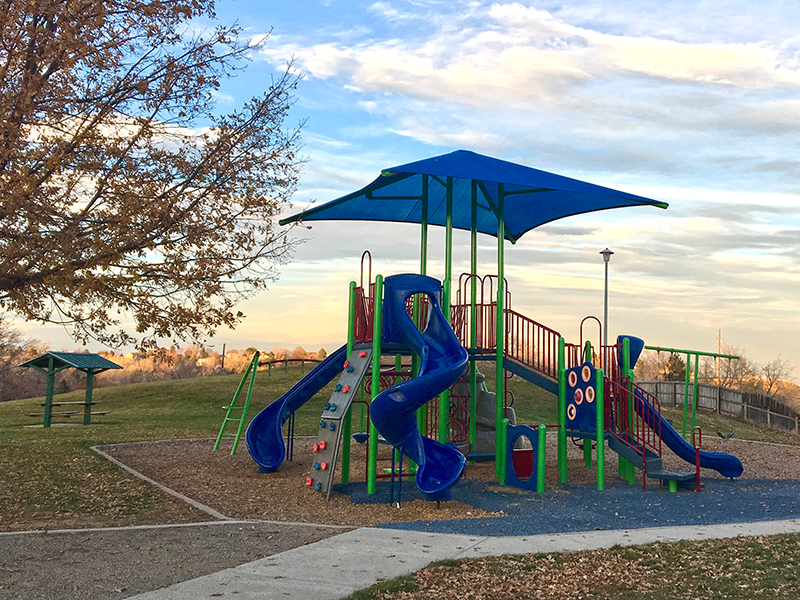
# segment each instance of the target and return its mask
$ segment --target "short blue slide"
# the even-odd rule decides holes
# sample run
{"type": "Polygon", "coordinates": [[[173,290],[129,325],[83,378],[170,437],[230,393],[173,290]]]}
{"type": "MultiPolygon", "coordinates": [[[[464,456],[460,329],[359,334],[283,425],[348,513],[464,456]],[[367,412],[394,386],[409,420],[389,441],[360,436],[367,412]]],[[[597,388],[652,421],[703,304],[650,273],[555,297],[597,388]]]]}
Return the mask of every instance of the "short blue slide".
{"type": "MultiPolygon", "coordinates": [[[[700,450],[700,467],[716,470],[723,476],[732,478],[741,476],[743,469],[742,463],[738,457],[727,453],[706,451],[700,450]]],[[[660,433],[662,441],[678,456],[691,464],[695,464],[695,448],[687,442],[683,438],[664,417],[660,415],[660,433]]],[[[655,419],[655,411],[652,406],[641,393],[637,392],[636,410],[645,420],[648,426],[655,431],[659,431],[655,419]]],[[[644,340],[632,336],[622,335],[617,338],[617,344],[622,345],[624,338],[628,339],[630,351],[630,368],[634,367],[644,347],[644,340]]]]}
{"type": "Polygon", "coordinates": [[[245,440],[250,454],[259,466],[259,472],[265,473],[275,471],[285,459],[286,451],[282,430],[282,426],[291,414],[324,388],[330,382],[342,372],[342,366],[347,357],[347,346],[344,345],[327,357],[286,393],[259,412],[250,423],[246,431],[245,440]]]}
{"type": "Polygon", "coordinates": [[[370,414],[373,423],[381,435],[418,465],[416,484],[427,500],[446,500],[450,498],[450,490],[462,477],[466,463],[465,457],[456,448],[422,436],[417,426],[416,410],[449,388],[460,378],[467,368],[468,354],[459,342],[442,312],[440,302],[441,282],[425,275],[402,274],[386,277],[384,284],[384,320],[383,341],[387,343],[402,343],[420,357],[420,365],[417,377],[391,387],[379,394],[371,403],[370,414]],[[407,299],[416,294],[426,294],[429,299],[429,319],[424,331],[420,332],[406,310],[407,299]]]}

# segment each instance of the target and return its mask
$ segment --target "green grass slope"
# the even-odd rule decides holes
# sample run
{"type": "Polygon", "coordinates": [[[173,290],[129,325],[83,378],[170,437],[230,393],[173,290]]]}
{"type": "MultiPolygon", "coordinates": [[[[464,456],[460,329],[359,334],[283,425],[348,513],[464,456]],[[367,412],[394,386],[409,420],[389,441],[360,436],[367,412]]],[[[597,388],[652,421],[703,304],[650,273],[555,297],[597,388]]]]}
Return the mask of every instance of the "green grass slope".
{"type": "MultiPolygon", "coordinates": [[[[126,473],[89,450],[94,445],[154,440],[216,437],[225,412],[222,407],[230,401],[242,376],[230,375],[194,379],[145,383],[95,389],[96,410],[109,412],[95,418],[93,426],[41,427],[41,418],[30,417],[28,413],[41,412],[42,398],[0,403],[0,526],[0,530],[151,523],[205,519],[205,514],[192,510],[126,473]]],[[[519,422],[533,424],[558,422],[555,397],[517,378],[509,381],[519,422]]],[[[800,437],[761,428],[756,425],[699,412],[697,421],[707,435],[734,430],[737,438],[800,444],[800,437]]],[[[303,376],[298,365],[285,372],[274,368],[270,376],[261,371],[257,376],[249,417],[280,396],[303,376]]],[[[329,398],[333,387],[332,383],[297,412],[296,431],[297,435],[314,435],[324,403],[329,398]]],[[[83,401],[83,391],[56,396],[56,401],[83,401]]],[[[53,423],[82,423],[82,417],[72,417],[68,420],[55,418],[53,423]]],[[[667,415],[679,423],[681,410],[666,409],[667,415]]],[[[482,365],[487,373],[487,384],[493,389],[493,375],[487,365],[482,365]]],[[[239,452],[247,452],[243,440],[239,452]]]]}

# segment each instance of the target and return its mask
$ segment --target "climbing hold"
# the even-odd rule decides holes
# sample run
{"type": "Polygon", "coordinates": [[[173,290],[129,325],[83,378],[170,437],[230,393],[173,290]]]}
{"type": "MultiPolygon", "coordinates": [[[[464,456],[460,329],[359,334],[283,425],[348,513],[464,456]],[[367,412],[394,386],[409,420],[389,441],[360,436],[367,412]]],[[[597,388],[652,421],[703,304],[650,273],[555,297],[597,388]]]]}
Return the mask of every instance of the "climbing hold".
{"type": "Polygon", "coordinates": [[[307,477],[306,482],[306,486],[310,487],[311,486],[312,486],[313,481],[311,477],[307,477]]]}
{"type": "Polygon", "coordinates": [[[336,424],[333,422],[331,422],[330,425],[330,431],[335,431],[336,427],[336,424]]]}
{"type": "Polygon", "coordinates": [[[319,470],[321,467],[320,463],[316,462],[315,462],[313,466],[314,470],[319,470]]]}
{"type": "Polygon", "coordinates": [[[362,350],[361,352],[360,350],[359,357],[362,358],[366,358],[367,354],[367,352],[362,350]]]}
{"type": "Polygon", "coordinates": [[[326,402],[324,406],[324,410],[329,410],[331,405],[330,402],[326,402]]]}
{"type": "Polygon", "coordinates": [[[350,390],[350,386],[345,384],[342,390],[343,393],[348,393],[350,390]]]}
{"type": "Polygon", "coordinates": [[[322,486],[321,482],[317,482],[316,487],[316,491],[321,491],[322,486]]]}
{"type": "Polygon", "coordinates": [[[320,445],[316,444],[315,444],[311,447],[313,448],[313,452],[316,453],[320,450],[320,445]]]}
{"type": "Polygon", "coordinates": [[[325,440],[321,440],[319,443],[319,446],[320,450],[325,450],[327,446],[327,444],[325,440]]]}
{"type": "Polygon", "coordinates": [[[354,372],[354,368],[353,366],[349,366],[346,368],[346,372],[348,373],[352,373],[354,372]]]}
{"type": "Polygon", "coordinates": [[[326,462],[322,462],[320,466],[322,470],[327,470],[328,466],[328,463],[326,462]]]}
{"type": "Polygon", "coordinates": [[[346,360],[344,363],[343,368],[348,369],[346,368],[350,367],[350,363],[349,360],[346,360]]]}
{"type": "Polygon", "coordinates": [[[326,423],[324,420],[321,420],[320,423],[320,428],[325,428],[327,424],[326,423]]]}
{"type": "Polygon", "coordinates": [[[338,406],[336,403],[330,403],[330,406],[327,408],[329,408],[331,412],[335,412],[337,410],[338,406]]]}
{"type": "Polygon", "coordinates": [[[337,384],[335,388],[335,392],[341,392],[343,387],[342,384],[337,384]]]}

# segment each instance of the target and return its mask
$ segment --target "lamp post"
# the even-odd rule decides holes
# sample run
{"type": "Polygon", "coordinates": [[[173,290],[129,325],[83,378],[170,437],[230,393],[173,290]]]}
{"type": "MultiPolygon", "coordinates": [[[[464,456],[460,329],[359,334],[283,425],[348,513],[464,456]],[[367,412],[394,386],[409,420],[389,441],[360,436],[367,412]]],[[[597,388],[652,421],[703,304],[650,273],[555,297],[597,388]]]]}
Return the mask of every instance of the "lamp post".
{"type": "Polygon", "coordinates": [[[605,271],[604,288],[604,305],[603,328],[603,348],[600,350],[603,357],[603,368],[607,369],[606,359],[608,343],[608,331],[607,327],[608,317],[608,267],[611,255],[615,253],[607,248],[600,252],[603,257],[605,271]]]}

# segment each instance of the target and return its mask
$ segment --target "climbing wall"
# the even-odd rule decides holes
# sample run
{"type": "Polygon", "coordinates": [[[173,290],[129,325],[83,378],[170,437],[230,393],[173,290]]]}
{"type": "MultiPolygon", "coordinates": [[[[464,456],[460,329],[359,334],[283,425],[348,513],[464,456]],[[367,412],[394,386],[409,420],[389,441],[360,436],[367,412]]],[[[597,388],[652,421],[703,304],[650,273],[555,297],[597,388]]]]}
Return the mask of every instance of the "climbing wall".
{"type": "Polygon", "coordinates": [[[368,368],[371,363],[371,350],[362,349],[353,351],[342,367],[342,373],[329,401],[325,403],[324,410],[320,419],[318,438],[313,447],[313,460],[311,474],[306,480],[306,485],[329,496],[333,480],[341,442],[341,426],[368,368]]]}
{"type": "Polygon", "coordinates": [[[591,363],[587,362],[582,365],[567,370],[566,375],[567,379],[566,394],[567,429],[585,432],[596,432],[596,380],[596,371],[591,363]]]}

